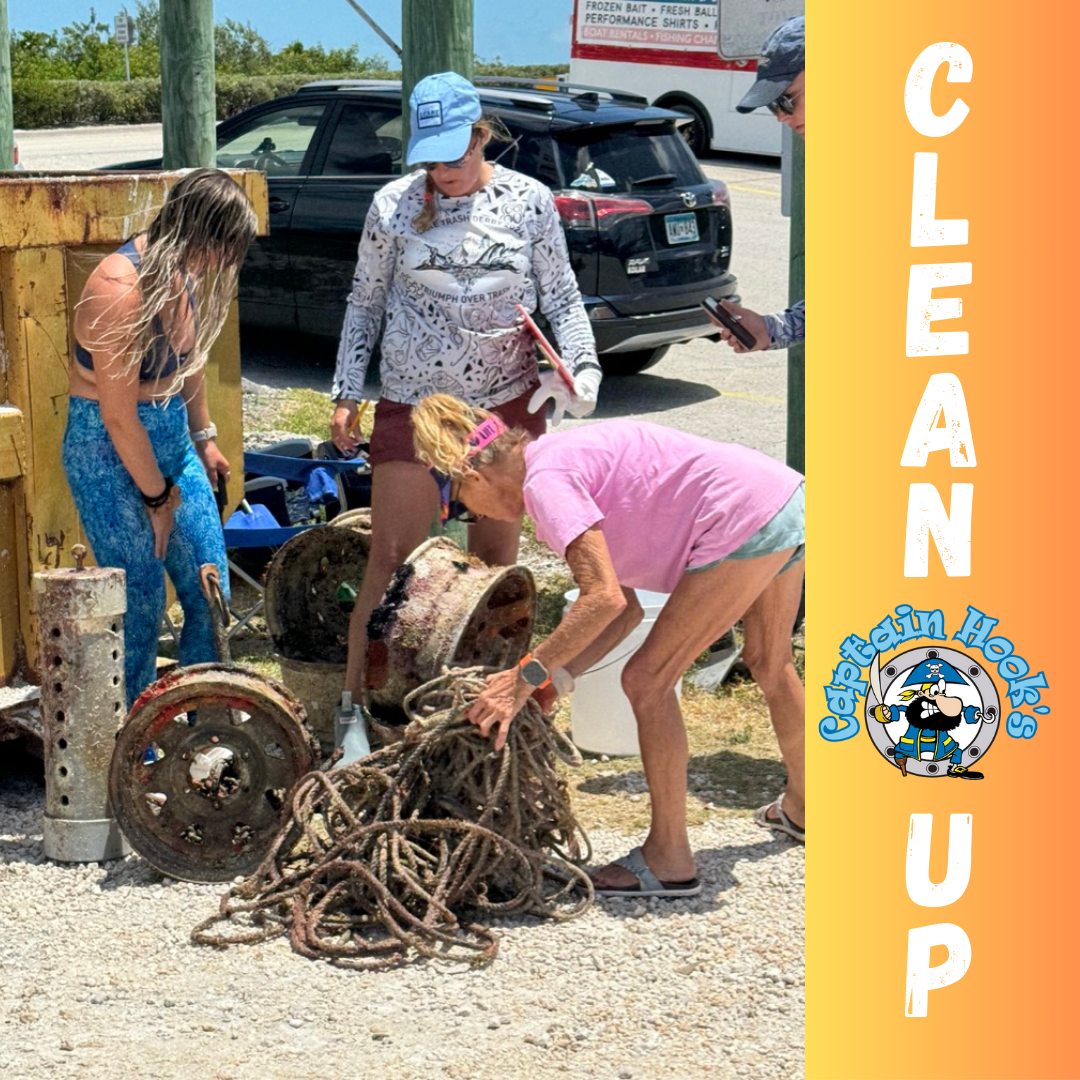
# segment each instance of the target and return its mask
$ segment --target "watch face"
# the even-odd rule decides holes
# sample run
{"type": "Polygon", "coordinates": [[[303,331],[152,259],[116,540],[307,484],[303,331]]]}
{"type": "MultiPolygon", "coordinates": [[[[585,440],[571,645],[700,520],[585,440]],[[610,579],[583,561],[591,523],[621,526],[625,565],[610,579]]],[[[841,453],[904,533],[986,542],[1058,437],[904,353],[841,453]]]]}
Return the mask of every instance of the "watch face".
{"type": "Polygon", "coordinates": [[[521,669],[523,678],[531,685],[538,687],[544,683],[548,678],[548,674],[547,670],[542,663],[537,660],[531,660],[521,669]]]}

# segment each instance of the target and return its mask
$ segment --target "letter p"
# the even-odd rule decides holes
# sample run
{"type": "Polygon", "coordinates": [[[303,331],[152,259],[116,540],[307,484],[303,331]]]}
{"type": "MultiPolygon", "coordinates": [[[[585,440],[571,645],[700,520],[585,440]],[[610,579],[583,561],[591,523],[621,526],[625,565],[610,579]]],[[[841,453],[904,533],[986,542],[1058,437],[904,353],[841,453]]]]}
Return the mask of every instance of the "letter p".
{"type": "Polygon", "coordinates": [[[909,930],[907,965],[907,981],[905,1015],[909,1017],[927,1017],[928,992],[955,983],[967,973],[971,959],[970,940],[963,929],[951,923],[940,923],[909,930]],[[949,955],[944,963],[931,968],[929,960],[932,947],[939,944],[947,947],[949,955]]]}

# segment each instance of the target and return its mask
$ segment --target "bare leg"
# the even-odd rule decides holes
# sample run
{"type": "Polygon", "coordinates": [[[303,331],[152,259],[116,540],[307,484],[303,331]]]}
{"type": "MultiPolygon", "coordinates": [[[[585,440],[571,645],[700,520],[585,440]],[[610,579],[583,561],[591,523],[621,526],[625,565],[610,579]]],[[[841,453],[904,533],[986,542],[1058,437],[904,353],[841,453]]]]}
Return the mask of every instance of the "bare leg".
{"type": "Polygon", "coordinates": [[[804,572],[804,562],[800,562],[772,581],[743,616],[745,639],[743,658],[766,700],[788,777],[781,806],[796,826],[805,827],[805,689],[794,668],[791,644],[791,629],[799,606],[804,572]]]}
{"type": "Polygon", "coordinates": [[[367,641],[367,626],[371,613],[381,602],[394,571],[427,536],[438,508],[438,490],[428,470],[414,463],[393,461],[374,466],[372,487],[372,546],[363,581],[350,620],[345,686],[357,701],[365,699],[363,692],[367,641]]]}
{"type": "Polygon", "coordinates": [[[468,527],[468,550],[490,566],[508,566],[516,563],[521,529],[521,518],[514,522],[507,522],[485,519],[468,527]]]}
{"type": "MultiPolygon", "coordinates": [[[[752,559],[728,561],[708,570],[685,574],[663,609],[648,637],[624,669],[623,688],[633,706],[651,800],[651,822],[648,836],[642,846],[646,863],[661,881],[686,881],[697,874],[687,832],[685,807],[688,752],[685,730],[674,687],[695,658],[751,608],[792,552],[788,551],[752,559]]],[[[633,876],[623,868],[608,865],[594,875],[594,883],[601,888],[633,885],[633,876]]]]}

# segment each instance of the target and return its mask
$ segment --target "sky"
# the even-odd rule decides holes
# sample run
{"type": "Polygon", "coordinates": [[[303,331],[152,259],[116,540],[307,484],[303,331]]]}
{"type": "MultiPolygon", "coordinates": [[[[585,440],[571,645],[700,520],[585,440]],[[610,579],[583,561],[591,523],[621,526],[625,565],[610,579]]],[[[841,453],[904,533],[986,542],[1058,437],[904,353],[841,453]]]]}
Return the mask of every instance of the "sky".
{"type": "MultiPolygon", "coordinates": [[[[301,4],[255,0],[214,0],[214,21],[229,19],[252,25],[276,50],[297,39],[309,46],[320,43],[329,49],[357,44],[361,57],[379,53],[390,58],[390,50],[345,0],[306,0],[301,4]],[[298,11],[303,13],[303,20],[297,20],[298,11]]],[[[474,0],[474,52],[488,61],[498,56],[508,64],[569,63],[571,0],[534,0],[528,6],[528,24],[523,24],[523,9],[511,0],[474,0]]],[[[11,30],[53,31],[77,21],[88,21],[91,6],[100,20],[108,23],[125,7],[121,0],[17,0],[7,0],[8,20],[11,30]]],[[[400,43],[400,0],[358,0],[359,4],[396,42],[400,43]]],[[[128,9],[134,14],[134,0],[128,9]]]]}

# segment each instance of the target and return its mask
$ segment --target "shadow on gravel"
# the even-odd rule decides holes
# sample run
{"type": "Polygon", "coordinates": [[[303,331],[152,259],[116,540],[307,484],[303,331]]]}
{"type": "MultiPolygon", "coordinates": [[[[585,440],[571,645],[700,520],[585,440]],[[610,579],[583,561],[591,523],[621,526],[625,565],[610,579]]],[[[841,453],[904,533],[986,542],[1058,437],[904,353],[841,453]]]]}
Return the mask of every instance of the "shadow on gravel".
{"type": "Polygon", "coordinates": [[[762,829],[762,841],[721,848],[703,848],[694,852],[703,891],[698,896],[683,898],[650,898],[631,895],[612,897],[597,897],[596,903],[599,909],[616,918],[638,918],[641,913],[637,906],[644,904],[653,918],[668,918],[692,912],[697,915],[725,906],[728,902],[724,894],[742,884],[734,872],[738,863],[767,858],[797,845],[791,840],[778,841],[762,829]]]}
{"type": "Polygon", "coordinates": [[[649,374],[642,374],[634,376],[604,378],[598,405],[593,417],[597,419],[608,419],[626,416],[640,416],[643,412],[656,413],[685,407],[721,396],[716,388],[695,382],[649,374]]]}
{"type": "MultiPolygon", "coordinates": [[[[780,762],[724,749],[711,754],[691,756],[688,767],[689,796],[723,809],[755,810],[781,790],[786,782],[786,773],[780,762]],[[772,793],[766,798],[762,796],[762,791],[772,793]]],[[[641,768],[608,776],[593,776],[575,785],[577,791],[588,794],[599,795],[644,794],[648,790],[641,768]]]]}

